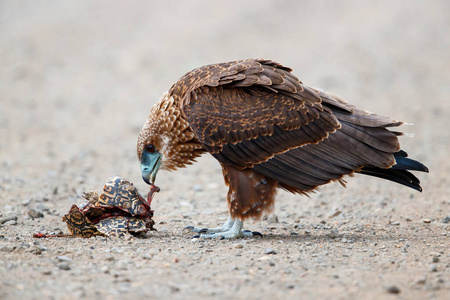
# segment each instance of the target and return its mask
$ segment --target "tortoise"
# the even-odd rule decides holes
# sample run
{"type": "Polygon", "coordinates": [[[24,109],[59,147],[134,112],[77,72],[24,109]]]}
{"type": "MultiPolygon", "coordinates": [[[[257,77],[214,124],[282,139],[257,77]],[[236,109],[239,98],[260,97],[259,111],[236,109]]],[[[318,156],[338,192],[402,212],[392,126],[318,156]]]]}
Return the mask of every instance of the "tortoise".
{"type": "Polygon", "coordinates": [[[157,186],[152,185],[148,194],[147,201],[142,197],[135,186],[129,181],[121,177],[111,177],[106,182],[103,188],[103,192],[100,196],[94,191],[82,194],[84,199],[88,200],[79,206],[73,205],[68,213],[61,219],[66,222],[71,235],[51,235],[35,234],[34,237],[48,237],[61,236],[82,237],[87,238],[94,236],[125,237],[128,234],[139,236],[150,230],[154,230],[153,211],[150,206],[154,193],[160,191],[157,186]]]}

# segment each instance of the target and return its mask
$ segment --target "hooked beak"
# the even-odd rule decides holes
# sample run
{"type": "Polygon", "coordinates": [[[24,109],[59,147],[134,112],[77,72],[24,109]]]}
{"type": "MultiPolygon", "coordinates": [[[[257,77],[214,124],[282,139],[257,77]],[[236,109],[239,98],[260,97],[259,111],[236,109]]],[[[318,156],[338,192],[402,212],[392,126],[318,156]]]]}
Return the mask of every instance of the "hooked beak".
{"type": "Polygon", "coordinates": [[[158,152],[150,153],[144,152],[142,158],[140,167],[142,173],[142,177],[145,182],[150,185],[153,185],[155,181],[156,175],[160,167],[161,163],[161,154],[158,152]]]}

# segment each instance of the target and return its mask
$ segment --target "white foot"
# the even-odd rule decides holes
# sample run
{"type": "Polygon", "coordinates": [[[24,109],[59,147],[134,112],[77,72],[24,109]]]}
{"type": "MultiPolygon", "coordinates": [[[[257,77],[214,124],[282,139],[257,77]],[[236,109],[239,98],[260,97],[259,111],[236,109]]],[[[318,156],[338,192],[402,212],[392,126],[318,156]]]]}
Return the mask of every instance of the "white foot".
{"type": "Polygon", "coordinates": [[[190,226],[185,227],[184,229],[189,229],[197,233],[208,233],[206,234],[224,232],[230,230],[232,227],[234,223],[234,220],[229,216],[225,223],[224,223],[222,227],[212,228],[202,228],[198,227],[190,226]]]}
{"type": "Polygon", "coordinates": [[[189,226],[184,229],[190,229],[195,232],[202,233],[199,235],[194,236],[194,238],[205,238],[234,239],[244,237],[262,236],[262,234],[258,232],[254,232],[247,230],[242,230],[243,226],[243,222],[237,219],[233,220],[230,216],[222,227],[209,229],[205,228],[201,228],[189,226]]]}

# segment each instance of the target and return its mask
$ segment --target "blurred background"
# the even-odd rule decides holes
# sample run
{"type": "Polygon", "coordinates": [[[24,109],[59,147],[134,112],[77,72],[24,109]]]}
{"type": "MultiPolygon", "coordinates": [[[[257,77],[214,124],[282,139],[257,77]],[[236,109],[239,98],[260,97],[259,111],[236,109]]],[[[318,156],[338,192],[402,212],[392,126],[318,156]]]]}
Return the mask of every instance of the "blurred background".
{"type": "MultiPolygon", "coordinates": [[[[123,175],[142,186],[135,147],[137,136],[153,104],[183,74],[201,65],[245,58],[264,58],[274,60],[294,69],[294,73],[306,84],[334,92],[355,105],[414,124],[402,129],[414,134],[415,138],[402,138],[404,148],[413,156],[429,166],[433,175],[423,176],[426,190],[446,186],[449,169],[448,156],[449,147],[450,41],[450,2],[444,0],[416,1],[190,1],[12,1],[2,0],[0,6],[0,190],[3,200],[22,197],[56,187],[67,190],[81,188],[99,188],[108,176],[123,175]]],[[[201,159],[204,165],[197,165],[173,175],[159,175],[159,184],[168,187],[180,180],[191,186],[199,174],[208,174],[222,186],[218,164],[206,157],[201,159]]]]}
{"type": "Polygon", "coordinates": [[[182,299],[204,295],[227,299],[240,295],[247,299],[279,298],[376,299],[388,297],[382,284],[399,284],[403,298],[437,299],[446,294],[448,269],[448,225],[443,223],[450,209],[450,160],[450,0],[414,0],[218,1],[80,1],[70,0],[40,1],[0,0],[0,217],[15,215],[17,219],[0,225],[0,298],[20,299],[119,298],[169,298],[182,299]],[[418,174],[424,189],[423,194],[392,183],[361,175],[349,178],[347,190],[336,183],[329,184],[308,198],[280,191],[275,212],[280,221],[274,226],[267,221],[246,223],[246,228],[263,232],[268,238],[249,241],[246,246],[234,247],[234,243],[210,242],[196,244],[182,228],[188,225],[217,227],[227,219],[226,190],[219,164],[207,154],[198,163],[173,173],[159,172],[156,184],[162,188],[152,203],[159,232],[144,240],[112,240],[51,239],[37,241],[31,237],[34,232],[67,231],[61,219],[73,203],[81,203],[83,191],[100,190],[107,178],[116,175],[130,179],[144,195],[149,188],[142,180],[136,153],[136,139],[153,104],[185,73],[203,65],[246,58],[270,59],[292,68],[302,83],[336,93],[354,105],[413,124],[401,129],[412,134],[401,138],[403,149],[429,167],[431,174],[418,174]],[[266,247],[275,247],[280,251],[275,265],[259,259],[266,247]],[[330,228],[349,233],[353,244],[336,239],[328,244],[330,228]],[[73,261],[70,272],[57,269],[58,257],[67,254],[73,261]],[[433,271],[429,266],[434,251],[442,251],[441,262],[433,271]],[[30,217],[33,209],[42,212],[41,218],[30,217]],[[396,247],[406,240],[407,251],[396,247]],[[110,252],[114,245],[126,252],[110,252]],[[413,282],[420,282],[418,289],[410,288],[413,282]],[[343,257],[347,249],[352,257],[343,257]],[[107,252],[113,258],[104,261],[107,252]],[[414,277],[425,272],[423,279],[414,277]]]}

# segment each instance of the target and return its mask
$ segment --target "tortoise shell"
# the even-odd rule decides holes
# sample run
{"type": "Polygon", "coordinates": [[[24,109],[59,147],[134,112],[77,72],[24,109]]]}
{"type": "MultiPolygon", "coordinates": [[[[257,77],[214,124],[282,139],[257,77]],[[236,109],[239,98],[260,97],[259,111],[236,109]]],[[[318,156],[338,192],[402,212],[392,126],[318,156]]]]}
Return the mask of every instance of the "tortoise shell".
{"type": "Polygon", "coordinates": [[[72,235],[77,237],[108,236],[123,237],[128,234],[139,235],[150,230],[154,230],[153,211],[150,207],[151,199],[154,192],[159,190],[156,186],[149,194],[147,201],[140,195],[136,187],[129,181],[121,177],[111,177],[107,181],[103,188],[103,193],[99,196],[95,191],[86,193],[82,196],[88,201],[79,206],[73,205],[68,213],[63,217],[63,221],[67,223],[68,228],[72,235]]]}

